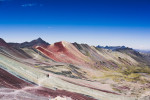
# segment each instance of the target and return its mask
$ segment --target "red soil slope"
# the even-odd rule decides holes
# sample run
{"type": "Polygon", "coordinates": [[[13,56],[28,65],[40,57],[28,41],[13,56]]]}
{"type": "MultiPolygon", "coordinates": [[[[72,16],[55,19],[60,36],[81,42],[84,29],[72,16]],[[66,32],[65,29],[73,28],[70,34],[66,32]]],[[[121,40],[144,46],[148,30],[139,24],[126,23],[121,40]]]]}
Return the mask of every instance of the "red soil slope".
{"type": "Polygon", "coordinates": [[[10,88],[17,89],[23,88],[25,86],[32,86],[30,84],[12,75],[4,70],[0,68],[0,87],[10,88]]]}
{"type": "Polygon", "coordinates": [[[38,50],[50,58],[56,61],[61,62],[69,63],[74,64],[81,65],[85,65],[86,62],[90,60],[84,55],[75,47],[70,43],[63,41],[60,42],[58,42],[48,46],[47,48],[44,48],[40,46],[36,46],[37,51],[38,50]]]}
{"type": "Polygon", "coordinates": [[[49,89],[42,87],[38,87],[40,86],[33,85],[22,80],[16,77],[11,74],[0,68],[0,99],[5,100],[10,100],[14,98],[16,99],[14,100],[42,100],[37,98],[40,97],[44,97],[48,99],[49,97],[53,97],[53,98],[58,96],[62,96],[63,98],[63,96],[70,97],[74,100],[96,100],[90,97],[86,96],[85,96],[81,94],[70,92],[64,90],[60,90],[56,89],[56,90],[49,89]]]}

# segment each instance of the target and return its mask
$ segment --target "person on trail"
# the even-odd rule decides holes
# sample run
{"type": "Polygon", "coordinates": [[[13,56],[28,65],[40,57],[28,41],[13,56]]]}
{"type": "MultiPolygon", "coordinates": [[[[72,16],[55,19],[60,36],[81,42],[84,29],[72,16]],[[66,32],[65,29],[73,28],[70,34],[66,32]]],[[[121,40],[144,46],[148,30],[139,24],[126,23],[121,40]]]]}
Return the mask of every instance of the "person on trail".
{"type": "Polygon", "coordinates": [[[49,74],[47,74],[48,79],[49,78],[49,74]]]}
{"type": "Polygon", "coordinates": [[[48,78],[50,78],[51,74],[50,73],[45,76],[48,78]]]}

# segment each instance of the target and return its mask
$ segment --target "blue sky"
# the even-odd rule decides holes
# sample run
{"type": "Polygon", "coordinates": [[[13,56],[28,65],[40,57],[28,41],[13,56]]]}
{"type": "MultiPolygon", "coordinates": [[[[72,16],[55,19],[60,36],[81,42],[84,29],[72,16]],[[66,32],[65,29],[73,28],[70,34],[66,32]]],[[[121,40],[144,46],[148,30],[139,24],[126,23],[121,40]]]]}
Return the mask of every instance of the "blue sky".
{"type": "Polygon", "coordinates": [[[19,42],[30,41],[39,37],[42,38],[50,43],[52,43],[63,40],[71,42],[86,43],[93,45],[123,45],[134,48],[139,49],[150,49],[150,44],[149,46],[150,41],[149,37],[150,37],[150,0],[0,0],[0,37],[4,38],[8,42],[19,42]]]}

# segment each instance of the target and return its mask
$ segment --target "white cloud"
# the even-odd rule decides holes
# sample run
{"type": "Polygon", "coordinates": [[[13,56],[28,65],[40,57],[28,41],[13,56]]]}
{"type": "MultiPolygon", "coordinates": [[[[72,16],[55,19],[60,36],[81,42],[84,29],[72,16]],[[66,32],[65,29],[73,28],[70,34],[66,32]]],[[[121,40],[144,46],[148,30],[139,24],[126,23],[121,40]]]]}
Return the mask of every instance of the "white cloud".
{"type": "Polygon", "coordinates": [[[35,3],[28,3],[30,4],[26,4],[20,5],[23,7],[30,7],[38,5],[35,3]]]}
{"type": "Polygon", "coordinates": [[[28,4],[23,4],[20,6],[25,7],[30,7],[37,6],[42,7],[43,5],[43,4],[31,3],[26,3],[28,4]]]}

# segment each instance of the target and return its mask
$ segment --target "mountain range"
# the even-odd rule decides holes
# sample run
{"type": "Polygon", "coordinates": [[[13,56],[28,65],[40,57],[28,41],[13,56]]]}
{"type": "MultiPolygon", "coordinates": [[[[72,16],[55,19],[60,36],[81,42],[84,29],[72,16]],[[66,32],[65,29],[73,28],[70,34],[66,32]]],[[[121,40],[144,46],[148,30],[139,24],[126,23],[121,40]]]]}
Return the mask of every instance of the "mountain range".
{"type": "Polygon", "coordinates": [[[20,98],[20,100],[46,100],[50,98],[64,98],[67,100],[73,99],[74,100],[111,100],[114,98],[113,100],[148,100],[145,98],[149,98],[148,92],[150,89],[150,78],[150,57],[148,54],[142,53],[137,50],[123,46],[105,46],[107,47],[99,46],[91,46],[87,44],[71,43],[64,41],[57,42],[53,44],[49,44],[49,43],[40,38],[30,41],[32,42],[16,43],[7,43],[0,37],[0,73],[1,71],[0,80],[0,98],[6,100],[15,95],[17,99],[20,98]]]}

